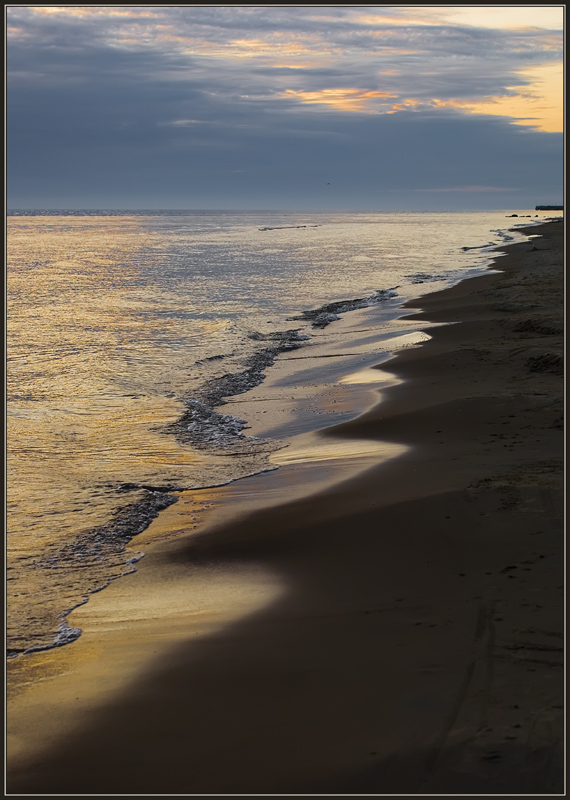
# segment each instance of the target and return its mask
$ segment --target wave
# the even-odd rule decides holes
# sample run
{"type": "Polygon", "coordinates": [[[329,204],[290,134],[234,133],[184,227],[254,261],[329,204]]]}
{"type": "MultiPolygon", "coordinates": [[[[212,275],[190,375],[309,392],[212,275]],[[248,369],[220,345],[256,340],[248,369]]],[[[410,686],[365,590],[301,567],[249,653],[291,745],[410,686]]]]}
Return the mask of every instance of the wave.
{"type": "Polygon", "coordinates": [[[326,304],[316,309],[305,311],[300,315],[289,318],[291,320],[295,320],[310,321],[315,328],[323,328],[336,320],[341,319],[339,315],[346,312],[371,306],[375,304],[397,296],[397,292],[395,290],[399,287],[394,287],[389,289],[381,289],[364,298],[359,298],[334,302],[326,304]]]}
{"type": "MultiPolygon", "coordinates": [[[[161,432],[176,436],[181,443],[216,456],[242,456],[242,459],[228,461],[221,475],[211,474],[197,485],[148,485],[128,482],[104,486],[120,495],[133,493],[139,496],[115,511],[110,521],[87,532],[63,546],[56,544],[48,545],[40,557],[34,559],[31,565],[36,572],[58,571],[58,583],[64,582],[67,609],[56,612],[52,606],[44,604],[41,613],[26,626],[25,634],[14,639],[8,653],[9,657],[60,647],[73,642],[81,635],[81,629],[68,626],[66,617],[76,608],[87,602],[91,595],[104,589],[114,580],[136,570],[135,563],[145,556],[143,552],[127,559],[129,542],[148,527],[161,511],[177,501],[177,494],[183,491],[225,485],[244,476],[276,469],[274,465],[268,466],[267,455],[282,446],[279,441],[246,435],[247,422],[239,417],[218,411],[230,397],[244,393],[262,383],[266,369],[272,365],[279,354],[300,348],[312,337],[295,328],[266,334],[255,331],[248,334],[249,341],[260,343],[260,348],[245,360],[243,370],[207,380],[188,397],[184,398],[185,411],[177,421],[161,428],[161,432]]],[[[338,301],[307,311],[291,319],[311,323],[313,328],[323,328],[347,312],[371,306],[397,296],[396,287],[376,291],[369,296],[338,301]]],[[[226,356],[211,356],[207,361],[220,360],[226,356]]]]}

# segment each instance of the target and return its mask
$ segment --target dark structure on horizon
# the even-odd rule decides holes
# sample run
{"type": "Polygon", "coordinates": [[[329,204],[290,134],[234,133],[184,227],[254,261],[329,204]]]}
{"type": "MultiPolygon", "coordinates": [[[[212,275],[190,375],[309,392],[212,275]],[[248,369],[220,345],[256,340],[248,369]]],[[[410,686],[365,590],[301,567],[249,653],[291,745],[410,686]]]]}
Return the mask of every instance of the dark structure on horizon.
{"type": "Polygon", "coordinates": [[[538,205],[534,207],[536,211],[555,210],[563,210],[563,205],[538,205]]]}

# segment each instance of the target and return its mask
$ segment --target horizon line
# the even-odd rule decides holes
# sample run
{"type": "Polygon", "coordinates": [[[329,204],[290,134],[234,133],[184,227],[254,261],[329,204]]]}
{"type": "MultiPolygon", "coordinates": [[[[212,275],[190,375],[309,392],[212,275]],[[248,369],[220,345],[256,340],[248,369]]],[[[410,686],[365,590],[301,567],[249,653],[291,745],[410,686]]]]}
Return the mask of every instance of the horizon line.
{"type": "Polygon", "coordinates": [[[367,208],[360,209],[292,208],[262,208],[256,207],[247,208],[171,207],[123,207],[101,206],[36,206],[7,208],[6,215],[18,213],[43,212],[118,212],[187,213],[449,213],[488,212],[516,210],[534,211],[541,210],[538,206],[549,206],[551,210],[563,210],[563,203],[540,203],[533,207],[511,205],[499,208],[466,208],[462,209],[442,208],[425,209],[413,208],[396,208],[389,209],[367,208]]]}

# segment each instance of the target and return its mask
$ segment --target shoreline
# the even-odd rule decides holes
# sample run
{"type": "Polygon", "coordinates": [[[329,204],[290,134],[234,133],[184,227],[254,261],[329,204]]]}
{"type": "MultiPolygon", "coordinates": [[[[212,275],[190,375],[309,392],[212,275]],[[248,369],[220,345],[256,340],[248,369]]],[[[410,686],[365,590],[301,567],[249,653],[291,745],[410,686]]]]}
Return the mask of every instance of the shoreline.
{"type": "MultiPolygon", "coordinates": [[[[138,458],[131,458],[127,472],[121,471],[114,481],[103,483],[103,494],[99,499],[99,514],[106,507],[106,518],[100,517],[97,525],[80,512],[70,515],[68,536],[58,537],[56,528],[66,525],[66,509],[73,494],[72,481],[67,487],[71,492],[60,508],[61,515],[49,517],[56,524],[46,529],[56,535],[36,553],[32,549],[25,554],[34,562],[12,558],[12,547],[18,548],[22,524],[11,517],[14,527],[8,556],[12,591],[7,622],[7,658],[71,643],[80,634],[65,623],[68,614],[112,581],[131,571],[133,557],[138,560],[137,537],[166,505],[176,501],[178,492],[222,486],[245,476],[266,472],[266,459],[274,446],[280,447],[281,430],[266,441],[241,436],[243,407],[238,397],[264,380],[265,368],[286,351],[303,345],[307,334],[294,330],[248,334],[257,349],[242,359],[241,366],[228,364],[225,374],[203,380],[191,394],[178,400],[179,414],[160,429],[170,440],[155,441],[159,450],[162,444],[170,456],[187,462],[176,478],[170,468],[154,478],[142,477],[138,458]],[[39,588],[30,594],[30,581],[35,579],[34,570],[40,582],[39,588]],[[226,414],[228,398],[236,414],[226,414]],[[212,449],[207,446],[212,440],[219,446],[212,449]],[[179,446],[188,440],[192,447],[179,446]],[[183,472],[188,480],[180,479],[183,472]]],[[[372,305],[392,306],[391,290],[385,288],[358,298],[350,292],[342,299],[283,318],[282,326],[287,327],[294,320],[303,320],[306,328],[313,323],[310,339],[321,343],[323,326],[347,311],[372,305]]],[[[320,420],[311,412],[311,430],[336,422],[326,410],[320,420]]],[[[492,243],[461,249],[478,252],[479,260],[492,243]]],[[[438,277],[429,273],[418,273],[406,277],[431,280],[438,277]]],[[[504,241],[513,238],[494,226],[491,231],[504,241]]],[[[87,481],[84,490],[92,493],[95,487],[87,481]]],[[[36,508],[35,520],[41,520],[41,509],[36,508]]],[[[250,401],[249,407],[252,417],[257,416],[250,401]]],[[[338,361],[339,354],[331,351],[330,356],[338,361]]],[[[350,326],[345,332],[349,338],[353,330],[350,326]]],[[[372,317],[374,326],[380,324],[377,317],[372,317]]],[[[357,403],[353,405],[358,413],[362,407],[357,403]]],[[[310,351],[314,350],[315,341],[310,341],[310,351]]],[[[398,312],[404,298],[398,298],[398,312]]],[[[40,505],[42,493],[35,493],[40,505]]]]}
{"type": "MultiPolygon", "coordinates": [[[[560,651],[563,575],[554,555],[561,550],[562,438],[558,424],[562,409],[559,342],[552,299],[559,296],[554,284],[537,307],[531,296],[534,269],[556,271],[555,244],[562,242],[563,224],[553,222],[532,230],[542,238],[510,246],[489,273],[408,303],[408,324],[436,322],[425,345],[404,350],[379,366],[387,375],[382,399],[356,418],[315,434],[318,439],[407,443],[409,451],[376,467],[372,452],[356,476],[291,501],[290,482],[321,469],[324,488],[330,481],[321,462],[296,462],[273,473],[244,479],[221,493],[243,495],[241,514],[231,521],[231,504],[221,503],[202,532],[174,539],[157,537],[134,575],[116,583],[69,616],[86,633],[74,645],[33,658],[29,670],[48,670],[61,657],[64,669],[48,685],[19,692],[10,715],[14,745],[8,789],[14,792],[269,793],[273,792],[544,791],[561,786],[562,699],[560,651]],[[48,716],[50,705],[84,687],[90,678],[104,684],[81,702],[88,718],[48,716]],[[215,586],[209,614],[189,607],[188,594],[206,592],[215,586]],[[159,607],[152,618],[141,618],[141,587],[159,607]],[[252,493],[262,480],[269,486],[267,506],[260,509],[252,493]],[[52,752],[38,753],[42,740],[54,736],[52,752]],[[23,740],[35,725],[35,744],[23,740]],[[157,599],[168,584],[167,599],[157,599]],[[220,606],[219,596],[233,586],[220,606]]],[[[161,514],[175,516],[179,502],[161,514]]]]}

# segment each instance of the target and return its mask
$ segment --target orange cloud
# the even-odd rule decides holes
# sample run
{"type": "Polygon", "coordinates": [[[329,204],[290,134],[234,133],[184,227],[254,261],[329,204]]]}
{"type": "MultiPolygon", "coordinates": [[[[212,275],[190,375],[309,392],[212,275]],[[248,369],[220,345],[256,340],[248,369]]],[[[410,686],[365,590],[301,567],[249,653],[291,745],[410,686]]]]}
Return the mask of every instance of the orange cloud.
{"type": "Polygon", "coordinates": [[[531,126],[546,132],[563,132],[563,81],[562,64],[536,66],[519,74],[533,82],[524,87],[506,87],[517,94],[485,98],[476,102],[455,98],[447,100],[434,99],[432,103],[437,107],[448,107],[457,108],[472,114],[485,114],[511,117],[514,124],[531,126]]]}
{"type": "Polygon", "coordinates": [[[284,69],[284,68],[291,69],[301,69],[299,70],[308,69],[311,67],[311,63],[299,63],[295,64],[289,63],[275,63],[271,64],[272,68],[279,69],[279,68],[284,69]]]}
{"type": "Polygon", "coordinates": [[[242,57],[253,57],[263,55],[274,55],[276,52],[283,55],[293,55],[310,53],[311,49],[305,45],[295,41],[283,42],[268,41],[261,39],[235,39],[230,41],[228,49],[235,55],[242,57]]]}
{"type": "Polygon", "coordinates": [[[117,9],[108,6],[102,7],[72,7],[65,6],[61,7],[49,7],[30,7],[30,10],[36,13],[44,15],[54,15],[58,14],[82,18],[82,17],[97,16],[131,17],[136,16],[136,18],[142,17],[157,18],[158,14],[152,12],[135,9],[132,11],[117,9]]]}
{"type": "Polygon", "coordinates": [[[500,6],[453,6],[407,7],[406,12],[416,16],[419,10],[418,21],[425,13],[424,24],[431,18],[435,24],[455,24],[507,30],[544,28],[562,29],[564,22],[564,5],[543,6],[539,5],[530,6],[518,5],[514,6],[506,5],[500,6]]]}
{"type": "Polygon", "coordinates": [[[514,124],[531,126],[545,132],[563,132],[563,73],[561,64],[547,64],[533,67],[519,73],[525,79],[530,82],[525,86],[506,87],[512,94],[486,97],[478,100],[465,99],[456,97],[447,99],[433,98],[421,101],[412,97],[393,104],[385,113],[391,114],[421,105],[439,108],[455,108],[470,114],[480,114],[510,117],[514,124]]]}
{"type": "Polygon", "coordinates": [[[369,111],[367,104],[369,100],[380,98],[394,98],[398,95],[382,91],[338,88],[315,91],[287,90],[279,96],[290,99],[296,99],[305,104],[324,104],[342,110],[361,112],[369,111]]]}
{"type": "Polygon", "coordinates": [[[418,106],[430,105],[430,103],[426,103],[417,99],[411,98],[407,98],[401,102],[393,104],[390,110],[386,111],[387,114],[391,114],[411,108],[418,106]]]}
{"type": "MultiPolygon", "coordinates": [[[[391,27],[402,26],[406,26],[418,24],[430,24],[422,14],[413,14],[406,10],[405,14],[401,16],[391,16],[380,13],[376,14],[359,14],[351,18],[357,24],[374,26],[381,25],[386,25],[391,27]]],[[[406,7],[401,7],[401,11],[406,7]]]]}

